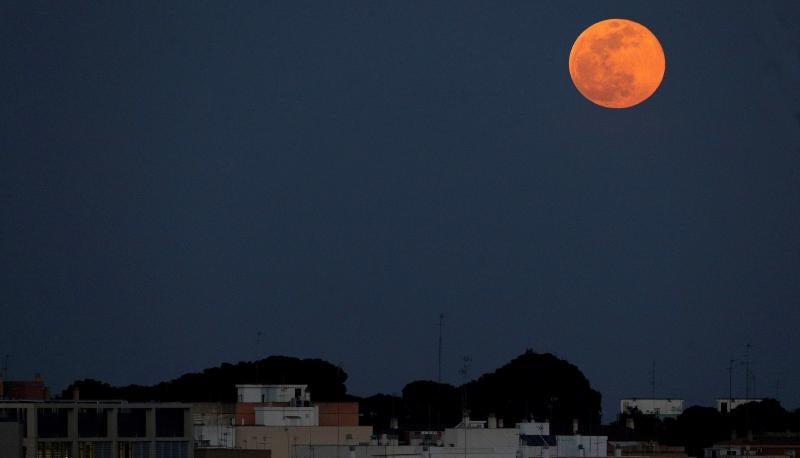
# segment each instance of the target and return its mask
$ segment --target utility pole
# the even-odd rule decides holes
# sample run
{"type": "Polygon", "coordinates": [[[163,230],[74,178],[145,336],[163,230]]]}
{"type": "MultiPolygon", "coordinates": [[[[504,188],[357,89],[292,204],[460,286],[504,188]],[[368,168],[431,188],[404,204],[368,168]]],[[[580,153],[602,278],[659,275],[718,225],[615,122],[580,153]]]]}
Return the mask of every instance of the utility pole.
{"type": "Polygon", "coordinates": [[[438,327],[439,327],[438,344],[438,373],[437,382],[440,383],[442,382],[442,346],[443,332],[444,320],[445,316],[444,313],[440,313],[438,327]]]}

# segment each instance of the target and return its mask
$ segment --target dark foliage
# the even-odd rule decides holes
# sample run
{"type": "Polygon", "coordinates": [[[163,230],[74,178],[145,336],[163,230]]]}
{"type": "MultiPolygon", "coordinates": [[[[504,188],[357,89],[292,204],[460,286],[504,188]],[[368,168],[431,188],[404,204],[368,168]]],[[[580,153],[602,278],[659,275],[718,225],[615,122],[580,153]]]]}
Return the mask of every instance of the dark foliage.
{"type": "Polygon", "coordinates": [[[418,381],[408,384],[403,390],[402,397],[376,396],[362,400],[361,405],[365,420],[379,431],[387,427],[391,417],[397,417],[402,429],[439,429],[453,426],[460,421],[463,409],[465,405],[472,419],[485,419],[492,413],[510,426],[527,419],[550,419],[554,433],[571,431],[573,419],[578,419],[585,432],[599,426],[601,394],[592,389],[588,381],[575,366],[550,354],[538,354],[529,350],[502,367],[460,387],[428,381],[418,381]]]}
{"type": "MultiPolygon", "coordinates": [[[[528,419],[551,419],[553,431],[562,432],[570,430],[574,418],[585,428],[600,424],[600,393],[592,389],[588,381],[575,366],[552,355],[527,351],[502,367],[460,387],[428,381],[415,381],[405,386],[401,397],[379,394],[359,400],[363,423],[374,426],[378,432],[390,429],[390,418],[397,418],[403,429],[438,429],[455,425],[460,421],[466,394],[466,406],[472,418],[483,419],[492,413],[510,425],[528,419]]],[[[357,399],[346,394],[345,383],[348,375],[340,368],[319,359],[301,359],[273,356],[259,361],[228,364],[181,376],[177,379],[151,386],[132,385],[117,387],[92,379],[76,381],[62,392],[61,398],[71,398],[74,386],[79,388],[83,399],[123,399],[131,401],[176,401],[191,402],[210,401],[235,402],[235,384],[252,383],[308,383],[313,401],[357,399]]]]}
{"type": "Polygon", "coordinates": [[[459,389],[449,384],[442,384],[431,381],[416,381],[406,385],[402,392],[404,406],[407,414],[401,419],[408,429],[429,430],[446,425],[451,426],[461,422],[461,394],[459,389]]]}
{"type": "Polygon", "coordinates": [[[132,385],[117,387],[91,379],[76,381],[63,391],[60,399],[71,399],[74,387],[79,387],[81,398],[96,400],[121,399],[137,402],[155,401],[210,402],[235,402],[236,396],[235,385],[251,383],[278,384],[308,384],[313,401],[326,401],[350,399],[346,394],[345,383],[348,375],[340,368],[320,359],[302,359],[280,356],[271,356],[255,362],[240,362],[236,364],[225,363],[218,367],[206,369],[202,372],[186,374],[176,379],[150,386],[132,385]]]}
{"type": "Polygon", "coordinates": [[[689,456],[703,456],[703,448],[708,447],[725,438],[726,433],[723,416],[715,408],[707,407],[694,406],[685,410],[677,419],[675,435],[680,445],[684,446],[689,456]]]}
{"type": "Polygon", "coordinates": [[[551,354],[540,354],[529,350],[492,373],[483,375],[477,380],[466,385],[467,406],[473,418],[484,418],[493,413],[510,424],[530,419],[550,420],[553,433],[571,433],[573,420],[578,420],[582,430],[587,431],[593,426],[599,425],[601,412],[601,393],[592,389],[589,382],[577,367],[551,354]]]}
{"type": "Polygon", "coordinates": [[[751,435],[755,437],[772,432],[800,431],[800,411],[788,412],[774,399],[764,399],[763,401],[750,403],[739,406],[728,414],[723,414],[711,407],[694,406],[687,409],[676,419],[659,419],[653,416],[643,414],[636,410],[620,415],[617,421],[609,425],[609,436],[611,440],[634,441],[655,441],[668,445],[684,446],[689,456],[702,456],[704,448],[735,438],[743,439],[751,435]],[[633,420],[634,429],[630,429],[626,426],[629,420],[633,420]]]}

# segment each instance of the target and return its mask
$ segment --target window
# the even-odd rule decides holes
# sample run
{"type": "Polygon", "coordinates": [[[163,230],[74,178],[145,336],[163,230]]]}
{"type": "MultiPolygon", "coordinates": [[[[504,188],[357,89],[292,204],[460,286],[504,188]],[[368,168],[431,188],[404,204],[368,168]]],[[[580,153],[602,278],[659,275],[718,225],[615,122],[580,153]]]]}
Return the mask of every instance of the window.
{"type": "Polygon", "coordinates": [[[184,410],[175,408],[162,408],[156,410],[155,418],[156,422],[156,437],[183,437],[185,433],[184,424],[184,410]]]}
{"type": "Polygon", "coordinates": [[[156,443],[156,458],[188,458],[188,446],[187,442],[181,441],[160,441],[156,443]]]}
{"type": "Polygon", "coordinates": [[[119,437],[128,437],[133,438],[146,436],[146,413],[145,409],[138,408],[140,409],[123,409],[119,411],[117,419],[118,431],[119,437]]]}

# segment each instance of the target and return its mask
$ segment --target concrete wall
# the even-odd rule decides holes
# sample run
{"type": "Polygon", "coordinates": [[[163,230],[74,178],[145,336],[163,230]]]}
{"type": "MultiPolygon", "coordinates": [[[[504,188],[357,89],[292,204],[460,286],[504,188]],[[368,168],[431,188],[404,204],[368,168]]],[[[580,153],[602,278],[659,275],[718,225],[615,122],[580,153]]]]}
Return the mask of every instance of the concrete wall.
{"type": "Polygon", "coordinates": [[[255,425],[272,426],[319,426],[319,415],[317,406],[311,407],[254,407],[255,425]]]}
{"type": "Polygon", "coordinates": [[[21,424],[14,422],[0,422],[0,457],[7,458],[22,458],[22,429],[21,424]]]}
{"type": "Polygon", "coordinates": [[[464,449],[466,440],[466,448],[496,448],[513,447],[515,450],[519,445],[519,430],[516,428],[469,428],[465,429],[461,428],[449,428],[444,431],[442,440],[445,447],[454,447],[464,449]]]}
{"type": "Polygon", "coordinates": [[[236,385],[238,402],[249,403],[268,403],[273,402],[284,403],[288,403],[295,399],[305,401],[309,401],[309,395],[307,389],[307,385],[301,385],[236,385]]]}
{"type": "Polygon", "coordinates": [[[607,436],[589,436],[576,435],[572,436],[556,436],[557,448],[556,455],[560,457],[604,457],[608,455],[608,440],[607,436]]]}
{"type": "Polygon", "coordinates": [[[742,405],[752,402],[759,402],[762,400],[760,399],[718,399],[716,403],[718,411],[723,412],[723,406],[727,406],[727,413],[734,409],[742,405]]]}
{"type": "Polygon", "coordinates": [[[319,426],[359,426],[359,406],[358,402],[327,402],[325,403],[315,403],[319,410],[319,426]]]}
{"type": "Polygon", "coordinates": [[[642,413],[651,415],[672,416],[678,416],[684,411],[684,401],[680,399],[645,399],[629,398],[620,400],[620,413],[624,413],[636,407],[642,413]]]}
{"type": "Polygon", "coordinates": [[[550,426],[549,422],[526,422],[517,424],[518,429],[520,434],[525,435],[533,435],[546,436],[550,435],[550,426]]]}
{"type": "MultiPolygon", "coordinates": [[[[63,453],[71,457],[77,457],[80,449],[93,448],[111,450],[111,458],[117,458],[118,451],[128,446],[135,447],[145,447],[152,455],[159,450],[166,451],[167,456],[192,458],[194,449],[193,442],[191,408],[189,404],[175,403],[124,403],[117,401],[45,402],[0,402],[0,408],[17,409],[24,412],[27,434],[21,441],[26,450],[26,458],[35,458],[39,447],[64,449],[63,453]],[[119,437],[118,422],[120,411],[140,410],[145,412],[145,432],[137,437],[119,437]],[[82,410],[94,411],[101,410],[105,412],[106,432],[100,437],[90,437],[82,436],[79,431],[79,412],[82,410]],[[57,437],[41,438],[37,418],[40,413],[47,414],[56,411],[66,412],[66,430],[55,429],[57,437]],[[165,434],[160,437],[156,423],[157,411],[162,409],[171,410],[161,426],[172,425],[177,428],[167,428],[165,434]]],[[[1,453],[0,457],[5,458],[1,453]]]]}
{"type": "Polygon", "coordinates": [[[193,403],[193,421],[194,439],[197,447],[220,448],[233,448],[235,442],[234,438],[235,431],[233,426],[235,421],[234,410],[234,404],[222,403],[193,403]]]}
{"type": "Polygon", "coordinates": [[[516,448],[490,449],[467,449],[466,454],[464,450],[453,447],[428,447],[405,445],[362,445],[350,447],[346,446],[332,446],[318,445],[316,446],[298,446],[294,448],[291,458],[466,458],[504,458],[516,458],[516,448]]]}
{"type": "Polygon", "coordinates": [[[199,449],[195,451],[195,458],[270,458],[271,456],[270,451],[256,450],[225,449],[199,449]]]}
{"type": "Polygon", "coordinates": [[[292,458],[292,448],[297,445],[346,445],[364,443],[368,443],[372,434],[372,428],[367,426],[347,427],[323,427],[319,426],[307,427],[246,426],[236,426],[236,447],[242,449],[271,450],[273,458],[292,458]]]}

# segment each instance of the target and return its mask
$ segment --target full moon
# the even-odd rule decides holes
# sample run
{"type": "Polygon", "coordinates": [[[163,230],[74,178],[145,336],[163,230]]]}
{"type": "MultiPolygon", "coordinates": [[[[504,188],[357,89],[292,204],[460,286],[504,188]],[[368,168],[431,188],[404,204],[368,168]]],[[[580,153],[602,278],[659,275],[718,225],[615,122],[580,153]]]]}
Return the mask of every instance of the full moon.
{"type": "Polygon", "coordinates": [[[571,78],[578,91],[589,100],[598,105],[609,108],[627,108],[639,104],[651,96],[657,89],[662,81],[665,69],[665,59],[662,47],[653,33],[641,24],[625,19],[607,19],[592,25],[580,34],[573,45],[569,58],[569,70],[571,78]]]}

